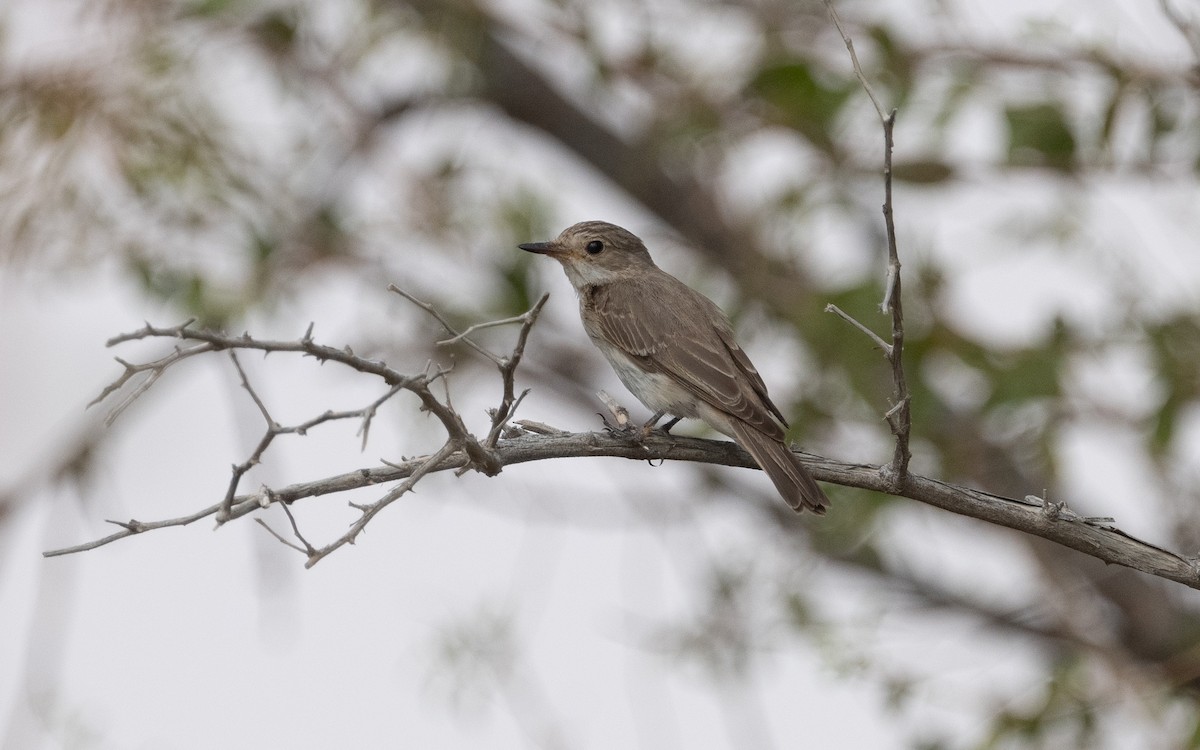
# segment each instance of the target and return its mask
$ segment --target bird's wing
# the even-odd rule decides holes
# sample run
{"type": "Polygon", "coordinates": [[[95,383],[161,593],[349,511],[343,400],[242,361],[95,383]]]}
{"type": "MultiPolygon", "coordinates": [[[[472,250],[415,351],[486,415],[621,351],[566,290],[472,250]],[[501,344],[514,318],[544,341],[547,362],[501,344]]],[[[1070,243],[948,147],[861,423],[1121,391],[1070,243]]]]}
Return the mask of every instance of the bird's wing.
{"type": "Polygon", "coordinates": [[[709,300],[669,275],[654,279],[643,278],[632,284],[608,284],[594,289],[591,300],[594,308],[593,327],[610,343],[623,351],[649,371],[667,374],[699,399],[781,441],[786,421],[769,398],[763,380],[735,339],[732,328],[723,312],[709,300]],[[678,285],[679,289],[665,289],[666,285],[678,285]]]}

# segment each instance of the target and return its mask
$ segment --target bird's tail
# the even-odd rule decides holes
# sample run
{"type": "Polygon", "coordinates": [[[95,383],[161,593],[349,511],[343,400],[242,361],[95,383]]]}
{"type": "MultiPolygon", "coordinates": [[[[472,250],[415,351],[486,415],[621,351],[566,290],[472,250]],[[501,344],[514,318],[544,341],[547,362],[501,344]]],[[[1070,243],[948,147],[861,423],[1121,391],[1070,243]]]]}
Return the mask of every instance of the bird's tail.
{"type": "Polygon", "coordinates": [[[747,450],[772,481],[779,492],[792,508],[798,512],[807,509],[819,515],[825,514],[830,502],[815,480],[785,443],[776,440],[740,420],[731,420],[733,436],[741,446],[747,450]]]}

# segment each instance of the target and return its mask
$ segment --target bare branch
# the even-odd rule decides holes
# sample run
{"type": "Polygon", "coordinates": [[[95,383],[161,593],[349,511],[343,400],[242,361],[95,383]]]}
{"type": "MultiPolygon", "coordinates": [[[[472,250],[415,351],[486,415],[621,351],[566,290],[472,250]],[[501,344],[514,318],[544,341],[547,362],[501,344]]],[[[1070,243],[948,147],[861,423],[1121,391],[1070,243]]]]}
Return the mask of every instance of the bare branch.
{"type": "MultiPolygon", "coordinates": [[[[109,426],[138,398],[157,382],[167,368],[187,358],[215,350],[211,344],[202,344],[186,349],[175,348],[172,353],[152,362],[136,365],[117,357],[116,361],[125,368],[124,374],[104,388],[102,392],[86,406],[90,407],[102,401],[114,392],[122,388],[134,377],[144,373],[145,377],[110,410],[104,421],[105,426],[109,426]]],[[[115,339],[109,341],[108,346],[112,346],[115,339]]],[[[185,322],[180,328],[187,326],[185,322]]]]}
{"type": "Polygon", "coordinates": [[[885,147],[884,152],[884,174],[885,198],[882,210],[884,216],[888,249],[888,271],[883,307],[892,314],[892,344],[887,353],[892,369],[894,388],[894,406],[886,416],[896,441],[890,472],[892,481],[899,485],[904,482],[911,456],[909,445],[911,426],[911,397],[909,393],[903,363],[904,335],[901,288],[901,265],[898,254],[892,204],[892,158],[894,143],[893,137],[896,114],[894,108],[883,121],[885,147]]]}
{"type": "Polygon", "coordinates": [[[459,333],[441,314],[432,304],[423,301],[393,284],[388,284],[388,290],[405,298],[433,317],[451,334],[452,338],[437,343],[444,344],[461,340],[477,352],[497,365],[501,366],[501,358],[466,336],[470,331],[502,324],[506,322],[513,322],[522,318],[522,316],[504,321],[473,325],[466,331],[459,333]]]}
{"type": "Polygon", "coordinates": [[[522,326],[513,349],[508,357],[502,358],[498,366],[501,375],[503,391],[501,403],[492,414],[492,425],[484,444],[490,448],[495,446],[504,427],[527,392],[523,392],[519,397],[515,397],[515,374],[522,358],[529,334],[549,296],[544,293],[535,305],[521,316],[507,320],[513,322],[520,321],[522,326]]]}
{"type": "Polygon", "coordinates": [[[894,145],[894,129],[897,112],[894,108],[886,115],[861,67],[851,39],[845,30],[831,0],[825,0],[825,5],[847,48],[856,75],[874,106],[882,124],[884,140],[884,199],[882,210],[884,217],[888,251],[888,261],[883,300],[881,304],[882,311],[891,314],[892,344],[887,345],[867,328],[834,306],[827,306],[826,311],[834,311],[866,333],[882,348],[891,366],[894,386],[893,405],[884,415],[895,438],[894,457],[887,473],[894,489],[899,489],[905,481],[911,456],[910,448],[911,418],[910,397],[903,365],[904,330],[901,297],[901,265],[898,254],[893,212],[892,164],[894,145]]]}
{"type": "Polygon", "coordinates": [[[353,544],[368,523],[381,511],[390,504],[412,490],[416,483],[423,477],[443,464],[447,458],[458,452],[453,441],[449,441],[437,452],[423,461],[419,462],[404,481],[388,492],[378,501],[366,507],[359,506],[362,513],[360,517],[343,536],[322,548],[310,551],[305,567],[310,568],[322,559],[346,544],[353,544]]]}
{"type": "MultiPolygon", "coordinates": [[[[1044,538],[1108,563],[1121,565],[1200,590],[1200,566],[1195,559],[1149,544],[1106,524],[1099,525],[1062,514],[1049,518],[1041,500],[1012,499],[911,474],[898,494],[949,511],[1044,538]]],[[[756,469],[753,459],[733,442],[651,433],[641,439],[599,432],[528,435],[501,440],[494,452],[499,464],[506,466],[535,461],[579,457],[611,456],[637,460],[676,460],[756,469]]],[[[422,477],[429,473],[455,470],[469,462],[464,452],[447,444],[434,455],[387,466],[359,470],[313,482],[295,484],[266,493],[260,492],[235,498],[230,517],[240,518],[272,503],[287,503],[383,483],[422,477]]],[[[883,493],[893,492],[884,467],[843,462],[803,453],[797,454],[818,480],[883,493]]],[[[120,532],[89,543],[44,552],[47,557],[85,551],[152,529],[186,525],[219,512],[219,503],[189,516],[157,522],[129,521],[120,532]]],[[[412,488],[411,482],[404,482],[362,512],[372,515],[412,488]]],[[[337,546],[352,542],[364,519],[360,519],[337,546]]],[[[323,547],[322,557],[333,550],[323,547]]]]}
{"type": "Polygon", "coordinates": [[[308,550],[288,540],[274,530],[261,518],[256,518],[255,521],[279,542],[288,547],[304,554],[308,554],[308,550]]]}
{"type": "Polygon", "coordinates": [[[892,349],[891,345],[887,343],[864,324],[843,311],[837,305],[830,303],[824,308],[825,312],[833,313],[855,327],[871,339],[885,354],[890,360],[892,349]]]}
{"type": "Polygon", "coordinates": [[[232,475],[220,510],[216,516],[216,523],[221,524],[228,520],[230,508],[236,492],[242,478],[249,470],[260,463],[262,456],[279,433],[279,425],[270,415],[265,405],[250,383],[233,349],[228,354],[238,374],[242,386],[249,394],[267,425],[267,430],[249,457],[240,464],[235,465],[232,470],[232,475]]]}
{"type": "MultiPolygon", "coordinates": [[[[324,361],[337,362],[362,373],[379,377],[389,385],[410,391],[421,400],[423,410],[430,412],[441,421],[450,438],[462,444],[472,460],[471,468],[490,476],[500,470],[489,453],[467,430],[459,415],[447,404],[440,402],[427,387],[442,374],[409,376],[394,370],[381,361],[370,360],[354,354],[348,346],[340,349],[318,344],[311,337],[311,325],[303,338],[295,341],[276,341],[256,339],[248,334],[232,336],[213,331],[190,329],[190,322],[171,328],[159,328],[147,324],[143,329],[110,339],[109,345],[132,340],[159,338],[175,338],[209,345],[204,351],[239,349],[272,352],[296,352],[324,361]]],[[[149,365],[131,367],[148,369],[153,365],[160,365],[160,371],[180,361],[184,357],[169,357],[149,365]]],[[[106,392],[116,390],[110,387],[106,392]]]]}
{"type": "MultiPolygon", "coordinates": [[[[474,468],[492,475],[511,464],[568,457],[611,456],[642,460],[679,460],[755,468],[751,457],[734,443],[656,434],[648,430],[632,435],[616,433],[569,433],[530,421],[504,430],[508,418],[493,414],[494,444],[483,446],[469,433],[447,399],[445,404],[432,395],[430,385],[444,375],[445,370],[427,368],[421,375],[403,375],[382,363],[358,357],[347,347],[336,349],[313,342],[311,325],[301,340],[288,342],[258,340],[247,334],[234,337],[210,331],[194,330],[187,324],[168,329],[150,326],[116,338],[114,342],[163,337],[181,339],[212,351],[227,350],[246,390],[268,426],[263,438],[244,463],[235,467],[226,496],[219,503],[186,516],[151,522],[132,520],[116,523],[122,530],[92,542],[44,552],[49,557],[90,550],[130,536],[211,517],[223,524],[279,503],[288,517],[297,546],[271,530],[280,541],[304,552],[309,567],[346,544],[352,544],[375,515],[408,492],[428,473],[474,468]],[[364,420],[364,432],[377,407],[401,389],[418,395],[424,409],[435,413],[447,430],[447,441],[432,455],[275,489],[265,487],[251,494],[235,494],[242,477],[263,455],[275,436],[286,433],[304,434],[312,426],[336,419],[358,417],[364,420]],[[235,353],[237,349],[265,352],[288,351],[343,364],[359,372],[381,378],[390,389],[362,410],[326,413],[290,428],[277,424],[251,384],[235,353]],[[306,541],[288,506],[297,501],[394,481],[398,483],[371,505],[350,504],[361,513],[345,534],[320,549],[306,541]]],[[[1057,503],[1036,499],[1015,500],[908,474],[898,481],[894,464],[878,467],[846,463],[800,454],[818,480],[908,497],[958,513],[1039,536],[1108,562],[1126,566],[1200,589],[1200,568],[1194,560],[1138,540],[1108,524],[1110,519],[1081,517],[1057,503]]],[[[499,367],[506,384],[503,405],[510,416],[524,394],[515,397],[512,382],[530,330],[545,297],[523,316],[522,329],[512,353],[499,367]]],[[[902,348],[902,321],[896,309],[899,298],[898,272],[892,281],[893,341],[891,355],[894,367],[902,348]]],[[[184,357],[171,355],[148,365],[126,365],[127,370],[141,368],[159,375],[184,357]]],[[[889,421],[908,418],[906,397],[888,411],[889,421]]]]}
{"type": "Polygon", "coordinates": [[[833,4],[832,0],[825,0],[826,7],[847,49],[852,62],[854,72],[863,87],[874,107],[881,121],[887,120],[884,110],[874,92],[860,65],[852,40],[845,30],[833,4]]]}
{"type": "Polygon", "coordinates": [[[423,301],[393,284],[389,284],[388,289],[404,297],[431,315],[451,334],[451,338],[438,341],[439,346],[462,341],[496,365],[501,374],[503,391],[501,403],[496,409],[491,411],[492,423],[484,445],[488,448],[494,447],[499,436],[524,394],[519,398],[515,396],[515,373],[522,357],[529,333],[549,295],[545,294],[527,311],[521,315],[494,321],[474,324],[461,332],[456,331],[432,304],[423,301]],[[512,352],[506,357],[495,354],[471,339],[469,335],[476,331],[520,322],[522,326],[512,352]]]}
{"type": "MultiPolygon", "coordinates": [[[[407,376],[388,367],[385,363],[366,359],[353,354],[348,348],[338,349],[316,343],[311,335],[312,329],[311,324],[303,338],[295,341],[277,341],[256,339],[246,334],[233,336],[211,330],[190,328],[191,320],[181,325],[170,327],[156,327],[149,324],[138,330],[114,337],[107,342],[109,347],[130,341],[164,338],[207,344],[208,348],[198,352],[234,349],[256,350],[266,353],[281,352],[290,352],[303,354],[319,360],[337,362],[362,373],[378,376],[390,385],[401,384],[406,387],[410,381],[420,379],[407,376]]],[[[183,358],[172,356],[144,365],[132,365],[137,368],[146,369],[161,364],[163,369],[175,364],[183,358]]],[[[115,389],[110,386],[105,392],[110,393],[115,389]]],[[[195,354],[185,352],[189,357],[195,354]]]]}
{"type": "MultiPolygon", "coordinates": [[[[532,308],[519,316],[472,325],[462,332],[457,332],[432,304],[420,300],[408,292],[390,283],[387,289],[404,297],[431,315],[451,334],[451,338],[437,343],[444,344],[462,341],[496,365],[502,377],[503,394],[499,407],[491,411],[492,423],[487,437],[479,448],[480,455],[484,456],[494,446],[520,399],[515,396],[515,371],[521,360],[529,333],[549,295],[545,293],[532,308]],[[520,322],[522,326],[512,352],[506,357],[495,354],[469,338],[469,334],[477,330],[520,322]]],[[[487,473],[489,464],[482,460],[478,465],[486,467],[478,469],[487,473]]]]}

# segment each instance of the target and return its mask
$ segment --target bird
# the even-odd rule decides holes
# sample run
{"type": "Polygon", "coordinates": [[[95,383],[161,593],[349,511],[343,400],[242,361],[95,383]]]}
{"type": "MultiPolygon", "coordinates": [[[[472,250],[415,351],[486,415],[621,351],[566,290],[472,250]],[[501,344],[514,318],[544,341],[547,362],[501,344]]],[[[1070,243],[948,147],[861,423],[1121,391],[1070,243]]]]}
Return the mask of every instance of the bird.
{"type": "Polygon", "coordinates": [[[714,302],[655,265],[642,239],[625,229],[604,221],[585,221],[566,228],[553,241],[518,244],[521,250],[548,256],[561,264],[578,297],[582,323],[590,339],[610,364],[625,387],[654,414],[643,429],[647,432],[666,414],[674,418],[662,428],[667,430],[682,418],[699,419],[744,448],[771,480],[781,496],[795,510],[824,514],[830,503],[822,489],[786,443],[787,420],[770,399],[764,381],[736,339],[730,320],[714,302]]]}

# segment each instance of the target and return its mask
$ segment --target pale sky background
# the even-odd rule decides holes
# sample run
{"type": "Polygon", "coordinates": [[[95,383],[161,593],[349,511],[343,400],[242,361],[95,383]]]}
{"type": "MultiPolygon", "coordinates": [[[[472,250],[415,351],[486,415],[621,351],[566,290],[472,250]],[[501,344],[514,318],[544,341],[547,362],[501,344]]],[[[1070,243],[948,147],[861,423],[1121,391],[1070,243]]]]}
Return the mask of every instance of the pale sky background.
{"type": "MultiPolygon", "coordinates": [[[[246,519],[213,532],[211,522],[146,534],[81,555],[44,561],[40,551],[109,534],[103,519],[157,519],[184,514],[220,499],[232,462],[240,461],[261,432],[260,420],[223,360],[193,361],[170,374],[130,412],[85,498],[62,488],[27,499],[0,535],[0,726],[7,748],[528,748],[727,748],[751,738],[758,747],[905,748],[928,727],[961,742],[981,739],[980,683],[1006,695],[1036,695],[1041,678],[1037,653],[970,620],[922,614],[879,595],[877,586],[809,559],[794,570],[833,621],[854,623],[833,633],[841,648],[823,650],[766,622],[752,688],[713,682],[699,665],[678,666],[653,634],[703,607],[690,576],[716,552],[761,569],[749,516],[729,507],[692,515],[687,494],[701,482],[694,468],[604,459],[546,462],[508,468],[498,477],[435,475],[373,522],[358,542],[304,571],[303,560],[246,519]],[[502,683],[482,659],[466,692],[447,677],[438,652],[455,642],[488,642],[511,671],[502,683]],[[928,671],[916,701],[900,715],[888,711],[880,672],[928,671]]],[[[938,253],[947,266],[957,324],[1002,344],[1028,340],[1060,312],[1075,319],[1103,321],[1112,277],[1096,263],[1126,264],[1149,304],[1168,309],[1200,300],[1200,195],[1193,179],[1147,184],[1114,180],[1088,195],[1087,219],[1097,252],[1068,259],[1043,247],[1013,247],[1012,223],[1055,210],[1046,183],[997,186],[982,176],[950,201],[901,185],[895,198],[902,254],[938,253]]],[[[103,263],[79,273],[0,268],[0,486],[35,470],[73,432],[105,412],[83,408],[119,371],[112,354],[135,359],[138,347],[107,351],[104,339],[142,325],[179,323],[103,263]]],[[[385,288],[389,280],[418,291],[442,278],[447,265],[431,257],[428,267],[407,268],[403,278],[327,278],[245,327],[263,337],[297,337],[310,320],[327,343],[354,342],[365,324],[394,320],[418,340],[438,332],[385,288]]],[[[1031,21],[1051,20],[1123,52],[1174,65],[1189,55],[1152,3],[1066,1],[974,4],[970,38],[999,38],[1031,21]]],[[[547,167],[574,191],[564,197],[562,223],[603,217],[645,234],[662,266],[689,280],[697,273],[640,212],[615,200],[602,183],[581,191],[577,181],[595,179],[468,113],[396,144],[405,159],[446,140],[470,139],[472,152],[493,149],[492,162],[547,167]]],[[[909,564],[1019,600],[1036,582],[1006,534],[930,509],[907,515],[889,534],[919,534],[928,544],[909,564]]],[[[402,400],[374,426],[371,445],[361,456],[349,424],[294,439],[253,481],[282,484],[437,448],[439,437],[431,424],[411,425],[412,399],[402,400]]],[[[1066,474],[1095,514],[1118,515],[1122,528],[1153,541],[1163,533],[1149,504],[1132,503],[1145,468],[1122,460],[1121,435],[1099,424],[1070,437],[1066,474]]],[[[376,392],[332,368],[275,356],[246,365],[281,422],[363,404],[376,392]]],[[[67,4],[23,0],[6,11],[16,62],[52,58],[74,42],[55,17],[67,4]]],[[[1153,386],[1134,353],[1079,366],[1080,387],[1108,388],[1130,410],[1150,402],[1153,386]]],[[[869,258],[863,239],[834,225],[821,227],[812,266],[831,285],[869,258]]],[[[529,347],[535,358],[539,338],[583,337],[570,291],[559,269],[548,264],[541,278],[553,297],[529,347]]],[[[594,429],[596,419],[535,390],[518,415],[571,429],[594,429]]],[[[353,516],[339,497],[296,506],[308,534],[333,539],[353,516]]],[[[747,344],[773,391],[787,391],[788,355],[761,336],[747,344]]],[[[454,380],[456,405],[481,429],[497,383],[454,380]]],[[[848,440],[813,450],[847,460],[886,460],[887,443],[848,440]]],[[[952,146],[964,153],[998,139],[968,127],[952,146]]],[[[771,183],[769,148],[745,176],[748,186],[771,183]]],[[[771,492],[761,474],[730,469],[747,492],[771,492]]],[[[863,100],[864,149],[878,149],[878,137],[863,100]]],[[[897,152],[921,143],[900,115],[897,152]]],[[[1200,414],[1187,457],[1200,466],[1200,414]]],[[[880,6],[883,14],[921,6],[898,0],[880,6]]],[[[613,376],[607,390],[633,405],[613,376]]],[[[500,3],[519,20],[522,2],[500,3]]],[[[283,531],[282,513],[263,517],[283,531]]]]}

